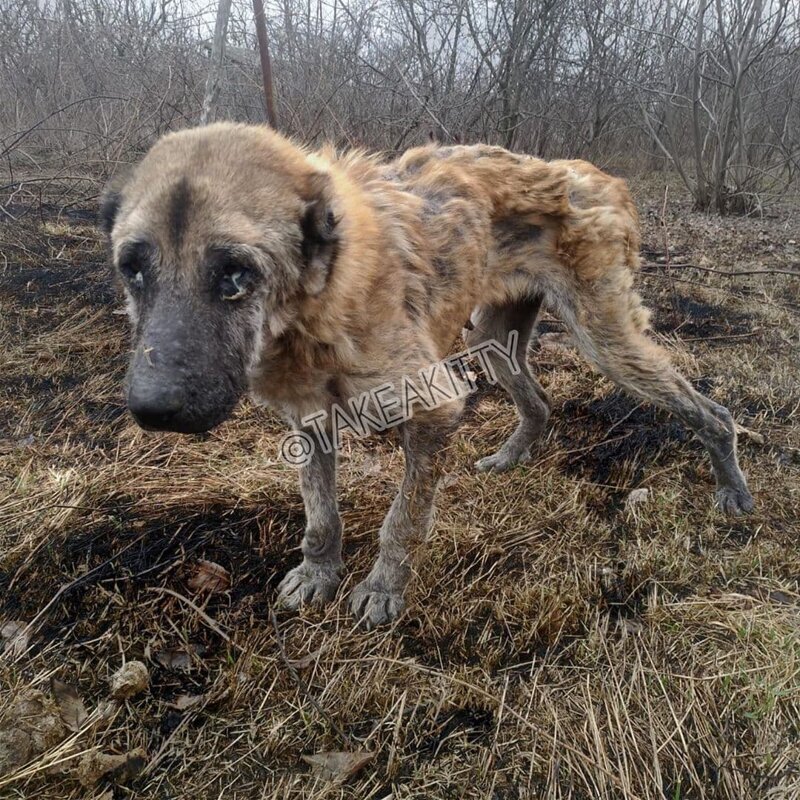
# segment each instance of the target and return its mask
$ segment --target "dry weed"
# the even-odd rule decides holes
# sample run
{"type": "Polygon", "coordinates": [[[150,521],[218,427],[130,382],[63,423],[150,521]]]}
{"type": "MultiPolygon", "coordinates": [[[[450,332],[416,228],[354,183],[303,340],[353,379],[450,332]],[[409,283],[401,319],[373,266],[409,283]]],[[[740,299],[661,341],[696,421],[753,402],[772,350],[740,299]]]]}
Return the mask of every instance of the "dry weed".
{"type": "MultiPolygon", "coordinates": [[[[758,274],[737,280],[685,270],[668,282],[656,267],[642,277],[643,290],[656,309],[655,329],[693,380],[765,441],[742,440],[742,459],[759,504],[752,518],[728,521],[711,508],[712,478],[701,447],[667,417],[624,397],[584,366],[563,338],[551,337],[531,355],[554,404],[552,427],[527,466],[499,476],[474,473],[472,462],[498,445],[515,425],[513,407],[497,390],[485,386],[469,408],[441,493],[436,526],[410,595],[408,612],[390,630],[356,631],[342,598],[375,556],[377,530],[402,470],[402,455],[393,438],[348,442],[342,457],[341,496],[350,577],[333,606],[269,620],[276,583],[296,558],[304,519],[294,471],[276,459],[281,423],[250,404],[205,438],[145,434],[127,420],[120,395],[127,345],[125,326],[102,264],[102,249],[93,232],[60,221],[39,225],[0,224],[0,245],[9,261],[0,278],[0,622],[6,647],[0,656],[0,743],[24,700],[49,709],[51,677],[73,687],[85,708],[75,731],[54,720],[28,748],[0,777],[0,798],[164,798],[600,798],[634,800],[800,798],[800,533],[798,327],[798,279],[758,274]],[[108,707],[109,681],[123,662],[142,661],[151,675],[149,689],[108,707]],[[638,489],[647,489],[647,503],[625,503],[638,489]]],[[[758,265],[795,270],[785,219],[715,221],[674,208],[673,251],[734,271],[758,265]]],[[[647,244],[660,248],[663,234],[648,221],[647,244]]],[[[641,190],[644,219],[660,199],[641,190]]],[[[545,319],[542,330],[559,334],[559,323],[545,319]]]]}

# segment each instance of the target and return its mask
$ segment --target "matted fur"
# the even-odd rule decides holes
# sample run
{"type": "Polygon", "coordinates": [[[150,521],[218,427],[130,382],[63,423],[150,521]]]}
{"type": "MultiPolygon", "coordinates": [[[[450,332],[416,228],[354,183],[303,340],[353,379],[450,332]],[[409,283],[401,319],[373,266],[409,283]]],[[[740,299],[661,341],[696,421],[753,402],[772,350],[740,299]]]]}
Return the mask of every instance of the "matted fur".
{"type": "MultiPolygon", "coordinates": [[[[518,331],[523,354],[542,304],[562,317],[586,358],[619,385],[675,413],[707,445],[717,477],[719,506],[734,514],[750,510],[753,502],[737,463],[735,427],[729,412],[696,392],[670,365],[667,354],[645,335],[648,316],[632,286],[640,252],[637,214],[625,183],[582,161],[546,161],[485,145],[414,148],[395,161],[361,153],[311,152],[266,128],[224,124],[168,135],[158,142],[122,187],[110,193],[105,212],[114,260],[129,259],[132,245],[145,249],[146,268],[127,265],[129,306],[137,329],[128,398],[137,393],[156,406],[168,395],[169,412],[150,414],[164,428],[193,431],[218,424],[247,385],[255,398],[276,408],[296,427],[306,417],[387,383],[395,384],[445,357],[469,320],[468,344],[493,338],[505,342],[510,329],[518,331]],[[222,251],[243,268],[230,277],[210,255],[222,251]],[[218,295],[217,280],[233,280],[237,292],[218,295]]],[[[399,613],[415,550],[428,534],[436,483],[462,404],[454,400],[435,409],[418,409],[402,431],[407,461],[407,475],[380,531],[381,553],[371,574],[353,591],[352,609],[370,625],[385,621],[399,613]]],[[[303,563],[286,576],[280,594],[287,605],[332,598],[341,576],[341,528],[335,496],[336,455],[318,452],[300,474],[307,515],[303,563]]],[[[500,362],[493,365],[521,414],[519,426],[500,451],[478,462],[479,469],[505,470],[524,459],[550,414],[548,400],[525,363],[517,375],[500,362]]]]}

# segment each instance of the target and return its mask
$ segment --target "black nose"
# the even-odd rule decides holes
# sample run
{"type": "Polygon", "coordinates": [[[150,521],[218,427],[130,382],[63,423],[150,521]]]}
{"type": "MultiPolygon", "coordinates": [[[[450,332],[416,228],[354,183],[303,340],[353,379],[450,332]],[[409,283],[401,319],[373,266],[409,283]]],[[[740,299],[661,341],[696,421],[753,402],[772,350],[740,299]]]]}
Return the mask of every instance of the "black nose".
{"type": "Polygon", "coordinates": [[[163,386],[151,385],[138,385],[134,382],[129,389],[127,401],[128,408],[139,425],[145,428],[159,430],[174,430],[184,405],[183,395],[177,387],[167,385],[163,386]]]}

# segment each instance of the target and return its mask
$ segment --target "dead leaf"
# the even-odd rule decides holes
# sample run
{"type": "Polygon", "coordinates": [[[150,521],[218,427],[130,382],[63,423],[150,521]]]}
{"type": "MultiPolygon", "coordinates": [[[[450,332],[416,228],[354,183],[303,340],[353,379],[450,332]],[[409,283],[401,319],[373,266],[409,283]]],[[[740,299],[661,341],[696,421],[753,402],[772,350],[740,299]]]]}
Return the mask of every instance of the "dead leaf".
{"type": "Polygon", "coordinates": [[[189,588],[195,592],[217,593],[226,591],[231,586],[231,580],[230,573],[222,566],[214,562],[201,559],[196,562],[193,573],[188,582],[189,588]]]}
{"type": "Polygon", "coordinates": [[[622,636],[633,635],[639,635],[644,630],[644,626],[642,622],[633,618],[626,618],[618,619],[618,627],[624,635],[622,636]]]}
{"type": "Polygon", "coordinates": [[[338,782],[343,782],[354,776],[365,766],[374,759],[375,754],[366,751],[346,752],[329,751],[310,755],[302,755],[303,760],[311,766],[312,773],[329,780],[334,780],[338,782]]]}
{"type": "Polygon", "coordinates": [[[4,623],[0,628],[0,638],[5,639],[4,648],[4,652],[12,657],[16,657],[23,654],[27,650],[30,637],[30,632],[26,623],[19,621],[14,620],[4,623]]]}
{"type": "Polygon", "coordinates": [[[61,718],[66,727],[74,733],[79,730],[87,718],[88,714],[76,688],[56,679],[51,679],[51,689],[58,705],[61,718]]]}
{"type": "Polygon", "coordinates": [[[64,738],[66,731],[55,700],[34,689],[25,689],[4,707],[2,719],[0,719],[0,776],[6,775],[56,744],[64,738]]]}
{"type": "Polygon", "coordinates": [[[370,454],[365,454],[362,460],[360,472],[363,476],[367,477],[380,475],[383,470],[380,459],[370,454]]]}
{"type": "Polygon", "coordinates": [[[166,651],[162,651],[156,654],[156,661],[162,666],[169,669],[183,669],[188,670],[191,665],[191,655],[187,650],[181,649],[171,649],[166,651]]]}
{"type": "Polygon", "coordinates": [[[180,695],[171,706],[178,710],[185,710],[201,702],[205,699],[205,695],[199,695],[195,696],[191,695],[180,695]]]}
{"type": "Polygon", "coordinates": [[[459,480],[459,474],[456,472],[446,472],[440,480],[439,486],[441,489],[445,489],[457,484],[459,480]]]}
{"type": "Polygon", "coordinates": [[[119,709],[119,705],[113,700],[101,700],[93,712],[93,717],[97,719],[98,722],[109,722],[112,720],[119,709]]]}
{"type": "Polygon", "coordinates": [[[163,667],[169,669],[190,670],[193,656],[202,656],[205,651],[204,647],[200,645],[192,645],[188,648],[172,648],[164,651],[160,651],[155,654],[155,660],[163,667]]]}
{"type": "Polygon", "coordinates": [[[323,648],[318,648],[305,656],[295,659],[288,660],[288,662],[294,669],[301,670],[307,669],[315,664],[323,651],[323,648]]]}
{"type": "Polygon", "coordinates": [[[777,455],[777,461],[782,466],[788,466],[798,464],[800,464],[800,448],[795,448],[789,447],[778,450],[777,455]]]}

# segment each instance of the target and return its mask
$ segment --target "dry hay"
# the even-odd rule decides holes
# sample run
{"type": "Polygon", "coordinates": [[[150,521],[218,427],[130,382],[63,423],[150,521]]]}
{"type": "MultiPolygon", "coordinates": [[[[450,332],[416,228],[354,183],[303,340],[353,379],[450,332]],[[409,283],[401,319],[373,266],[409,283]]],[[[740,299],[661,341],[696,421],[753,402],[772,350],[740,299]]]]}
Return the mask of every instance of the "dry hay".
{"type": "MultiPolygon", "coordinates": [[[[275,586],[296,559],[304,518],[294,471],[277,460],[281,423],[250,404],[205,438],[144,434],[125,418],[120,389],[126,353],[125,324],[109,286],[95,232],[66,217],[27,221],[0,224],[0,622],[6,649],[0,657],[0,798],[331,798],[800,798],[799,484],[798,280],[785,276],[752,276],[733,281],[710,273],[651,269],[641,283],[656,312],[655,329],[687,374],[766,441],[742,440],[742,460],[758,500],[757,512],[746,520],[725,520],[711,508],[712,477],[700,446],[661,414],[620,395],[585,367],[561,337],[545,338],[533,358],[555,405],[551,429],[528,465],[503,475],[475,474],[470,464],[500,444],[516,423],[508,400],[489,386],[471,400],[462,432],[454,443],[427,557],[411,588],[408,611],[390,630],[356,631],[343,599],[376,554],[376,532],[402,471],[402,456],[393,437],[346,444],[340,486],[350,573],[333,606],[270,618],[275,586]],[[132,659],[149,669],[149,689],[111,701],[110,678],[132,659]],[[69,686],[71,729],[50,686],[54,677],[69,686]],[[625,503],[632,489],[649,488],[645,501],[625,503]],[[3,764],[3,741],[19,747],[3,764]]],[[[734,270],[766,265],[796,270],[799,256],[787,240],[798,219],[715,221],[674,208],[670,221],[675,261],[698,261],[734,270]]],[[[661,200],[640,188],[651,261],[664,240],[655,216],[661,200]]],[[[558,334],[559,323],[547,319],[541,329],[558,334]]]]}

